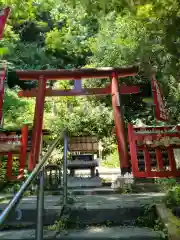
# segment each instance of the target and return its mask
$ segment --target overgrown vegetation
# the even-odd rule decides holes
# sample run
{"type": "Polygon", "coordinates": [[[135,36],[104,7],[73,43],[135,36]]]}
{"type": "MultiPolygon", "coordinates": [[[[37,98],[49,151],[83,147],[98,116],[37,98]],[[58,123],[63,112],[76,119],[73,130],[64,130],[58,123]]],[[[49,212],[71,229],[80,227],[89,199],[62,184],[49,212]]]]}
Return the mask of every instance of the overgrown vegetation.
{"type": "Polygon", "coordinates": [[[176,207],[180,207],[180,186],[178,185],[177,185],[173,187],[169,189],[169,190],[165,198],[165,202],[167,206],[167,207],[171,208],[171,209],[176,207]]]}
{"type": "MultiPolygon", "coordinates": [[[[180,64],[179,57],[180,4],[179,0],[173,0],[119,1],[113,0],[109,1],[101,0],[94,1],[90,0],[68,0],[64,1],[52,0],[38,0],[34,2],[27,0],[24,4],[19,0],[0,0],[0,7],[11,6],[11,14],[8,20],[3,38],[0,43],[0,59],[8,61],[8,69],[42,69],[94,67],[122,66],[132,64],[139,64],[141,70],[138,76],[120,80],[127,84],[146,83],[150,78],[150,71],[152,66],[157,69],[157,77],[161,85],[167,101],[170,113],[170,124],[178,123],[180,117],[179,106],[180,102],[179,69],[180,64]]],[[[85,98],[61,97],[47,98],[45,107],[44,127],[51,129],[53,133],[57,134],[66,126],[72,135],[91,134],[96,135],[103,141],[103,157],[112,152],[112,144],[117,143],[111,132],[114,127],[110,96],[99,98],[91,97],[85,98]]],[[[4,124],[5,128],[19,127],[26,122],[32,125],[34,108],[34,99],[21,99],[17,97],[18,88],[6,89],[4,108],[5,119],[4,124]]],[[[140,118],[145,123],[150,124],[155,123],[152,108],[142,103],[139,96],[122,96],[122,101],[124,105],[125,121],[130,121],[134,123],[140,118]]],[[[105,86],[109,79],[95,80],[84,80],[83,85],[88,87],[105,86]]],[[[53,82],[53,86],[59,88],[72,88],[72,81],[53,82]]],[[[112,161],[108,158],[105,162],[109,166],[117,166],[115,152],[112,161]]]]}
{"type": "Polygon", "coordinates": [[[155,183],[156,183],[161,186],[161,191],[168,191],[172,188],[176,186],[177,186],[177,182],[175,178],[157,178],[159,179],[155,179],[155,183]]]}
{"type": "Polygon", "coordinates": [[[112,145],[112,153],[108,155],[104,158],[102,159],[101,163],[100,163],[102,167],[113,168],[119,168],[120,164],[119,160],[119,156],[117,148],[116,144],[114,148],[113,147],[112,145]],[[116,146],[116,150],[115,148],[116,146]]]}
{"type": "Polygon", "coordinates": [[[146,227],[154,229],[156,231],[161,231],[162,235],[162,239],[168,240],[168,235],[166,227],[164,225],[158,217],[156,213],[156,208],[155,204],[151,204],[149,205],[145,205],[144,208],[145,209],[143,215],[138,218],[136,222],[137,226],[144,227],[146,227]]]}

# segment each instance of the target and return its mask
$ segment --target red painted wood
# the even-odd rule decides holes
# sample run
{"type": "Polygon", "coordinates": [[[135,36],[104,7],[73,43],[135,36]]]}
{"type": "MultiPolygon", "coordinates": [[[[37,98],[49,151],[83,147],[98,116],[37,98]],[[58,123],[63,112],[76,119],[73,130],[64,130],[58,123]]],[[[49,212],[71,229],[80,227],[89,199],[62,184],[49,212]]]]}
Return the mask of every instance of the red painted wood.
{"type": "MultiPolygon", "coordinates": [[[[56,89],[47,88],[46,91],[46,96],[78,96],[97,95],[107,95],[111,94],[111,86],[109,85],[104,88],[87,88],[80,90],[82,91],[77,91],[73,89],[64,90],[58,89],[60,90],[56,89]]],[[[140,91],[139,87],[135,86],[127,86],[121,85],[120,90],[120,94],[136,94],[140,92],[140,91]]],[[[35,97],[37,94],[37,89],[33,89],[29,91],[27,90],[19,91],[18,96],[21,97],[35,97]]]]}
{"type": "MultiPolygon", "coordinates": [[[[138,145],[140,146],[136,146],[137,150],[143,150],[146,145],[138,145]]],[[[179,149],[180,147],[180,145],[176,145],[172,144],[171,147],[174,149],[179,149]]],[[[163,146],[161,146],[159,147],[163,150],[167,150],[167,147],[163,146]]]]}
{"type": "MultiPolygon", "coordinates": [[[[152,150],[154,149],[156,152],[156,154],[158,169],[154,171],[151,168],[151,160],[149,155],[146,149],[146,145],[144,144],[137,146],[136,143],[137,139],[139,140],[137,136],[141,136],[140,140],[144,140],[142,139],[149,136],[155,136],[155,140],[157,138],[158,140],[159,136],[170,135],[171,137],[178,136],[179,138],[179,133],[177,132],[165,134],[160,134],[155,132],[152,134],[153,133],[148,133],[144,134],[135,132],[137,128],[133,128],[133,124],[128,124],[128,132],[130,147],[131,159],[132,163],[133,175],[138,178],[150,178],[161,177],[159,178],[168,177],[176,177],[180,176],[180,170],[176,170],[176,162],[175,162],[173,149],[176,148],[180,148],[180,145],[172,145],[168,147],[163,146],[161,147],[149,148],[152,150]],[[144,172],[140,172],[137,168],[137,149],[140,150],[144,150],[145,160],[145,170],[144,172]],[[162,154],[161,149],[163,150],[167,150],[168,152],[168,156],[169,160],[170,170],[164,170],[162,154]]],[[[140,131],[144,130],[144,128],[138,128],[139,132],[140,131]]],[[[153,127],[153,131],[157,130],[153,127]]],[[[168,129],[163,129],[166,130],[168,129]]]]}
{"type": "Polygon", "coordinates": [[[1,9],[0,20],[0,41],[3,37],[3,34],[6,23],[7,20],[11,9],[9,8],[11,7],[8,7],[4,8],[2,11],[1,9]]]}
{"type": "Polygon", "coordinates": [[[134,127],[134,131],[137,132],[149,131],[150,133],[150,131],[154,132],[163,131],[167,131],[175,128],[176,131],[180,131],[180,126],[174,126],[176,127],[172,126],[162,126],[164,127],[160,126],[156,126],[158,127],[134,127]]]}
{"type": "Polygon", "coordinates": [[[170,145],[167,150],[168,152],[169,163],[171,170],[175,175],[176,172],[176,164],[174,156],[174,154],[173,149],[170,145]]]}
{"type": "Polygon", "coordinates": [[[148,151],[147,147],[143,147],[145,148],[143,150],[144,154],[145,168],[147,173],[150,174],[151,170],[151,160],[149,150],[148,151]]]}
{"type": "Polygon", "coordinates": [[[30,80],[34,79],[35,80],[39,80],[40,76],[44,76],[44,79],[49,80],[70,80],[75,79],[79,80],[83,78],[102,78],[111,77],[114,72],[115,72],[117,76],[122,77],[133,76],[137,75],[138,71],[138,67],[128,67],[126,68],[105,68],[93,69],[89,68],[83,69],[72,69],[66,70],[68,69],[48,70],[16,70],[16,73],[18,77],[22,80],[30,80]]]}
{"type": "Polygon", "coordinates": [[[136,173],[135,177],[140,178],[154,178],[156,177],[161,178],[174,177],[178,177],[180,176],[180,172],[179,170],[175,172],[175,173],[171,171],[160,171],[162,172],[152,171],[150,174],[146,172],[140,172],[136,173]]]}
{"type": "Polygon", "coordinates": [[[137,152],[136,147],[136,143],[134,137],[133,125],[130,122],[128,125],[128,134],[130,149],[131,160],[132,168],[132,172],[135,177],[136,175],[139,171],[138,164],[137,152]]]}
{"type": "Polygon", "coordinates": [[[161,149],[158,147],[156,148],[155,149],[157,162],[157,166],[159,171],[163,170],[164,168],[163,162],[161,149]]]}
{"type": "Polygon", "coordinates": [[[180,138],[180,133],[176,132],[163,133],[159,133],[153,132],[155,133],[150,133],[146,132],[148,133],[137,133],[133,134],[135,135],[135,140],[140,141],[144,140],[145,138],[153,140],[157,140],[164,137],[176,137],[180,138]]]}
{"type": "Polygon", "coordinates": [[[40,150],[42,131],[43,121],[44,107],[45,97],[46,81],[44,78],[44,76],[41,76],[38,82],[38,93],[36,97],[36,103],[34,120],[34,124],[32,138],[32,144],[30,156],[29,170],[32,171],[39,159],[40,150]]]}
{"type": "Polygon", "coordinates": [[[6,75],[6,65],[7,64],[3,63],[3,68],[0,72],[0,123],[2,126],[3,122],[3,112],[4,96],[5,83],[6,75]]]}
{"type": "Polygon", "coordinates": [[[112,78],[112,85],[111,83],[112,91],[112,105],[114,114],[114,118],[116,133],[118,146],[118,150],[120,157],[120,162],[121,172],[127,172],[130,167],[130,164],[128,152],[127,141],[125,131],[124,118],[123,113],[121,107],[120,96],[118,79],[118,75],[116,75],[115,72],[112,78]]]}
{"type": "Polygon", "coordinates": [[[26,156],[27,152],[28,140],[28,125],[25,125],[22,129],[21,144],[20,156],[19,163],[19,176],[20,178],[24,176],[24,170],[26,166],[26,156]]]}
{"type": "Polygon", "coordinates": [[[6,171],[6,175],[9,180],[12,180],[13,178],[12,174],[13,162],[13,156],[11,152],[9,152],[8,155],[7,167],[6,171]]]}
{"type": "Polygon", "coordinates": [[[169,116],[168,117],[168,112],[166,108],[165,103],[164,97],[161,89],[160,88],[159,84],[155,77],[155,75],[153,75],[152,80],[152,90],[154,99],[155,109],[155,115],[156,119],[164,122],[168,122],[169,116]]]}
{"type": "MultiPolygon", "coordinates": [[[[10,142],[14,143],[17,142],[18,139],[14,137],[5,137],[1,139],[0,140],[1,144],[2,142],[5,143],[10,142]]],[[[19,138],[20,140],[20,137],[19,138]]]]}

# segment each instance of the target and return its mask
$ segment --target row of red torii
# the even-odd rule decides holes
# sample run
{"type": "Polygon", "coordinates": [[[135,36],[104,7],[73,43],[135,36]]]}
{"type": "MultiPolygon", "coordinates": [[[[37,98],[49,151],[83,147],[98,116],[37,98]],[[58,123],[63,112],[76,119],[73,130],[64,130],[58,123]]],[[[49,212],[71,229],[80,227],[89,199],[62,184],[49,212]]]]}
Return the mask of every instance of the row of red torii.
{"type": "MultiPolygon", "coordinates": [[[[149,138],[157,140],[163,137],[173,137],[180,138],[180,134],[179,130],[173,133],[167,132],[168,128],[164,128],[163,133],[161,134],[154,132],[150,134],[148,133],[137,133],[131,124],[129,124],[128,129],[130,152],[131,157],[129,157],[129,153],[126,135],[123,115],[121,107],[121,100],[120,98],[121,94],[136,94],[140,92],[140,88],[137,86],[126,86],[122,84],[119,84],[118,79],[130,76],[134,76],[138,74],[138,67],[129,67],[125,68],[112,68],[90,69],[54,70],[17,70],[16,73],[20,80],[38,80],[38,86],[36,89],[28,90],[23,90],[19,92],[19,97],[35,97],[36,99],[32,138],[32,142],[28,167],[31,172],[38,162],[39,158],[41,141],[41,137],[43,129],[43,121],[45,97],[52,96],[69,96],[106,95],[110,94],[112,97],[112,104],[114,115],[115,128],[116,132],[118,146],[118,150],[120,157],[120,161],[121,171],[123,174],[130,171],[131,167],[134,176],[141,177],[159,177],[180,176],[180,172],[177,168],[173,152],[173,148],[172,144],[166,149],[169,160],[169,168],[165,169],[162,162],[163,155],[158,146],[155,150],[158,163],[158,171],[152,171],[150,161],[151,161],[147,146],[143,143],[138,146],[137,141],[149,138]],[[48,80],[67,80],[82,79],[84,78],[111,78],[111,84],[103,88],[71,89],[67,90],[46,88],[48,80]],[[140,171],[138,165],[138,148],[143,150],[145,165],[144,171],[140,171]]],[[[22,144],[20,161],[21,169],[24,168],[27,144],[25,140],[23,145],[23,139],[28,139],[28,131],[25,126],[22,136],[22,144]]],[[[180,146],[176,144],[176,148],[180,146]]]]}

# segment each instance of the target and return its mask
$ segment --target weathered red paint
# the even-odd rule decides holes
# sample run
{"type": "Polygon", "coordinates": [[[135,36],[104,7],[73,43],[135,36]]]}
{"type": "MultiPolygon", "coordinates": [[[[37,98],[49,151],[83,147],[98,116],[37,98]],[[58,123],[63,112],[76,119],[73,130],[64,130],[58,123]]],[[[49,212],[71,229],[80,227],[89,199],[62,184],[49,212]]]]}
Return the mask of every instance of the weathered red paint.
{"type": "Polygon", "coordinates": [[[144,153],[144,157],[146,172],[148,172],[150,175],[151,169],[151,161],[150,154],[147,148],[148,147],[144,147],[143,151],[144,153]]]}
{"type": "MultiPolygon", "coordinates": [[[[47,88],[46,91],[45,95],[48,97],[49,96],[78,96],[97,95],[110,95],[111,93],[111,85],[106,86],[108,87],[102,88],[85,88],[80,91],[77,91],[73,89],[64,90],[58,89],[60,90],[56,89],[47,88]]],[[[120,90],[120,94],[136,94],[140,92],[140,88],[136,86],[126,86],[122,84],[120,90]]],[[[37,94],[37,89],[33,89],[29,90],[24,90],[19,92],[18,95],[20,97],[35,97],[37,94]]]]}
{"type": "Polygon", "coordinates": [[[155,115],[156,119],[160,121],[167,122],[169,121],[169,117],[165,102],[165,101],[162,90],[161,89],[157,80],[156,79],[155,75],[153,75],[152,78],[152,90],[154,98],[155,110],[155,115]]]}
{"type": "MultiPolygon", "coordinates": [[[[133,130],[133,126],[132,124],[128,124],[128,136],[129,140],[130,152],[131,160],[132,168],[132,172],[133,176],[137,176],[137,173],[139,173],[138,163],[137,154],[136,142],[135,142],[133,130]]],[[[143,147],[142,149],[144,149],[143,147]]]]}
{"type": "Polygon", "coordinates": [[[22,128],[21,143],[20,157],[19,162],[19,176],[20,178],[24,177],[24,170],[26,166],[26,158],[28,143],[28,125],[26,125],[22,128]]]}
{"type": "Polygon", "coordinates": [[[133,66],[134,67],[118,68],[102,68],[94,69],[96,68],[78,69],[72,69],[66,70],[68,69],[46,70],[16,70],[16,73],[20,80],[39,80],[40,76],[44,76],[44,79],[49,80],[71,80],[75,79],[80,80],[83,78],[104,78],[111,77],[114,71],[115,73],[116,71],[117,76],[122,77],[133,76],[137,75],[139,69],[138,68],[133,66]]]}
{"type": "Polygon", "coordinates": [[[6,170],[6,175],[9,180],[11,180],[15,177],[12,176],[13,160],[13,156],[11,152],[8,152],[7,156],[8,155],[7,167],[6,170]]]}
{"type": "Polygon", "coordinates": [[[2,128],[3,120],[3,112],[4,96],[5,83],[6,75],[6,65],[7,64],[3,63],[3,68],[0,72],[0,123],[2,128]]]}
{"type": "Polygon", "coordinates": [[[137,146],[137,143],[140,139],[142,142],[143,138],[145,138],[150,137],[148,136],[153,137],[154,140],[158,140],[160,138],[165,136],[176,137],[178,136],[180,139],[180,135],[178,131],[180,130],[177,126],[176,128],[177,132],[171,133],[158,133],[159,129],[163,130],[162,128],[165,130],[173,128],[171,127],[143,128],[141,129],[144,130],[153,129],[153,133],[142,133],[140,128],[133,128],[133,125],[129,123],[128,126],[128,133],[130,148],[132,167],[132,172],[135,177],[140,178],[144,178],[165,177],[179,177],[180,175],[180,170],[177,169],[176,166],[173,149],[176,148],[180,148],[180,145],[171,145],[164,148],[167,150],[168,154],[169,164],[170,170],[165,170],[163,164],[163,157],[161,151],[159,147],[155,147],[154,149],[156,152],[156,156],[158,168],[154,171],[152,171],[151,166],[151,161],[150,157],[148,153],[147,145],[143,144],[137,146]],[[137,149],[141,149],[144,150],[145,156],[145,166],[146,166],[144,171],[139,171],[138,165],[137,150],[137,149]],[[135,132],[138,130],[140,132],[135,132]]]}
{"type": "Polygon", "coordinates": [[[46,80],[43,75],[39,78],[38,85],[38,93],[36,97],[36,104],[35,109],[34,122],[32,138],[32,144],[30,156],[29,168],[30,172],[35,166],[38,161],[40,152],[41,138],[42,134],[43,118],[44,110],[45,94],[46,84],[46,80]]]}
{"type": "Polygon", "coordinates": [[[14,176],[12,172],[13,168],[13,151],[9,152],[1,152],[0,155],[7,155],[8,157],[6,173],[8,179],[13,181],[22,179],[24,176],[24,170],[26,166],[26,155],[27,151],[28,135],[28,125],[26,125],[22,128],[21,137],[21,147],[20,152],[19,167],[19,171],[18,176],[14,176]]]}
{"type": "Polygon", "coordinates": [[[155,149],[157,162],[158,170],[160,171],[164,170],[163,161],[161,149],[158,147],[156,148],[155,149]]]}
{"type": "Polygon", "coordinates": [[[174,176],[176,176],[176,164],[174,156],[174,154],[172,146],[168,147],[168,153],[169,163],[172,173],[173,171],[174,176]]]}
{"type": "Polygon", "coordinates": [[[175,132],[159,133],[158,134],[155,132],[150,133],[146,132],[148,133],[141,133],[137,134],[134,136],[135,140],[141,141],[145,139],[145,138],[153,140],[158,140],[163,137],[176,137],[180,138],[180,132],[175,132]]]}
{"type": "Polygon", "coordinates": [[[120,165],[122,174],[127,172],[129,170],[130,166],[129,156],[128,153],[127,140],[125,130],[124,119],[122,110],[121,106],[120,93],[118,79],[118,75],[115,73],[114,73],[112,78],[112,82],[111,87],[112,85],[112,105],[114,113],[114,117],[116,133],[118,146],[118,150],[120,158],[120,165]]]}

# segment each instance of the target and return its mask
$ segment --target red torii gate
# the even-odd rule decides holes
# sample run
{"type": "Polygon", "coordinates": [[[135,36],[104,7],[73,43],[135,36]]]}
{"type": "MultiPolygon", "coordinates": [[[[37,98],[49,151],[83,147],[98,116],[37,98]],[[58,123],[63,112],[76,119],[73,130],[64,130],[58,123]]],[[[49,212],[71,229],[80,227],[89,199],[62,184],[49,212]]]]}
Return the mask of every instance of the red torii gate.
{"type": "Polygon", "coordinates": [[[122,78],[124,77],[133,76],[137,75],[138,71],[138,67],[129,67],[125,68],[110,68],[90,69],[52,70],[17,70],[16,73],[20,80],[38,80],[38,85],[37,89],[33,89],[29,91],[19,91],[19,97],[36,97],[35,113],[34,118],[34,123],[32,141],[32,145],[30,159],[29,170],[33,169],[38,161],[40,152],[40,146],[42,130],[45,96],[64,96],[97,95],[103,95],[112,94],[112,105],[114,113],[114,118],[118,145],[118,149],[120,156],[120,160],[121,172],[124,173],[128,172],[130,167],[130,163],[128,154],[127,139],[125,132],[124,119],[121,106],[120,94],[135,94],[140,92],[140,88],[136,86],[131,86],[119,85],[118,81],[118,77],[122,78]],[[84,78],[111,78],[111,84],[103,88],[88,88],[79,90],[73,89],[66,90],[58,89],[60,90],[55,90],[51,88],[46,88],[47,80],[73,80],[78,79],[80,80],[84,78]]]}

